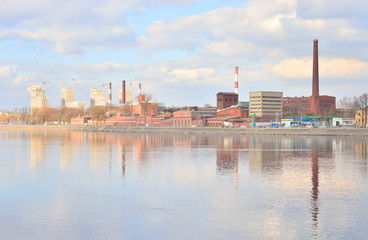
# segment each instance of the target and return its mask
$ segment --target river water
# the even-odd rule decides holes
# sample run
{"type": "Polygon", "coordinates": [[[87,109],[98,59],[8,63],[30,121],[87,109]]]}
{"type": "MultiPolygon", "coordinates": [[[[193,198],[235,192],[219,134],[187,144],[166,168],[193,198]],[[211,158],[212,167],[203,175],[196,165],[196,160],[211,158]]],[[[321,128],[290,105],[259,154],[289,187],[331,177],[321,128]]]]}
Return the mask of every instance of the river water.
{"type": "Polygon", "coordinates": [[[366,239],[368,235],[368,206],[368,167],[367,163],[368,143],[366,138],[221,135],[133,134],[69,132],[0,131],[0,239],[245,239],[366,239]]]}

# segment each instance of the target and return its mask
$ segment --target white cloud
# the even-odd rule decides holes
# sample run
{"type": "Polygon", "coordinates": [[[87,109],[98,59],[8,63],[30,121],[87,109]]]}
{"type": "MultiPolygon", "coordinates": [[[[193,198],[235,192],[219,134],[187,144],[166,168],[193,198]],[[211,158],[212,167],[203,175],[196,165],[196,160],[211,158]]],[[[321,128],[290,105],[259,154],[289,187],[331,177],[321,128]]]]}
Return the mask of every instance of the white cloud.
{"type": "Polygon", "coordinates": [[[16,77],[17,73],[17,67],[13,66],[6,66],[4,67],[0,67],[0,79],[6,80],[10,79],[14,79],[12,78],[16,77]]]}
{"type": "Polygon", "coordinates": [[[129,71],[137,69],[144,67],[144,65],[142,64],[125,65],[113,62],[106,62],[108,63],[89,64],[83,64],[75,68],[86,71],[99,72],[109,72],[107,73],[116,72],[129,71]]]}
{"type": "Polygon", "coordinates": [[[34,76],[23,76],[19,75],[13,79],[13,83],[18,84],[16,85],[25,84],[30,84],[36,82],[36,79],[38,79],[34,76]]]}
{"type": "Polygon", "coordinates": [[[170,4],[178,6],[183,5],[171,0],[157,0],[153,1],[143,0],[132,0],[120,1],[114,0],[102,1],[91,1],[87,0],[73,1],[51,0],[52,1],[40,0],[36,1],[0,1],[1,6],[0,11],[0,39],[18,39],[35,41],[39,41],[53,46],[56,53],[65,53],[80,54],[89,49],[104,49],[122,47],[130,47],[135,44],[135,39],[133,29],[133,25],[126,21],[125,16],[128,12],[132,11],[141,12],[151,6],[156,6],[164,4],[170,4]]]}
{"type": "Polygon", "coordinates": [[[203,85],[214,84],[215,75],[216,71],[214,69],[208,68],[202,68],[200,69],[175,69],[167,73],[168,77],[163,79],[164,82],[186,82],[190,84],[191,85],[195,85],[200,83],[203,85]]]}
{"type": "Polygon", "coordinates": [[[313,19],[303,18],[296,14],[300,1],[294,0],[254,0],[246,3],[240,8],[223,7],[217,10],[197,15],[177,18],[164,21],[157,21],[146,27],[146,35],[137,39],[142,48],[178,49],[176,48],[192,51],[202,50],[204,54],[211,56],[234,57],[244,56],[248,59],[262,59],[268,58],[273,60],[277,57],[283,57],[287,54],[292,55],[305,55],[306,50],[301,48],[300,45],[315,38],[319,38],[326,42],[338,42],[357,41],[362,42],[368,39],[368,32],[365,27],[355,26],[350,19],[336,18],[322,19],[324,18],[313,19]]]}
{"type": "MultiPolygon", "coordinates": [[[[319,70],[321,78],[345,78],[343,79],[368,77],[368,62],[363,62],[356,59],[342,59],[344,58],[331,59],[319,58],[319,70]]],[[[284,61],[271,67],[271,70],[274,75],[281,78],[297,79],[298,78],[312,78],[312,58],[292,58],[284,61]]]]}

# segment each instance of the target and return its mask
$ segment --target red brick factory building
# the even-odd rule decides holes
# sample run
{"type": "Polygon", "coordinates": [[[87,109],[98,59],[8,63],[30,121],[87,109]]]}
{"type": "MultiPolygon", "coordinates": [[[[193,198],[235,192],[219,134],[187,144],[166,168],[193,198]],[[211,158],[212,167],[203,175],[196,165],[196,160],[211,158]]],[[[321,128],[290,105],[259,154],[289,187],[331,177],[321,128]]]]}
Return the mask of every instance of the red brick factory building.
{"type": "Polygon", "coordinates": [[[287,97],[283,98],[283,111],[284,117],[307,116],[319,116],[326,119],[326,117],[330,116],[334,116],[336,112],[336,98],[333,96],[319,95],[319,80],[318,57],[318,40],[313,40],[313,66],[312,89],[312,96],[308,97],[287,97]]]}

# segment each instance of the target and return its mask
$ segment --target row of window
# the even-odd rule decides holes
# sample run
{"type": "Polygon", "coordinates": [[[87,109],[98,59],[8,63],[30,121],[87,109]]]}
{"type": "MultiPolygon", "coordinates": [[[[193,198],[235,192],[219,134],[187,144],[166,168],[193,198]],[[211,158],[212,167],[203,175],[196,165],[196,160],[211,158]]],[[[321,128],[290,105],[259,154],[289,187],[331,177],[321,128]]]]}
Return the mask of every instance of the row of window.
{"type": "Polygon", "coordinates": [[[251,106],[263,106],[261,105],[266,106],[281,106],[281,104],[277,104],[273,103],[274,104],[269,103],[267,104],[251,104],[251,106]]]}
{"type": "Polygon", "coordinates": [[[221,127],[222,126],[222,122],[208,122],[208,125],[211,127],[221,127]]]}
{"type": "Polygon", "coordinates": [[[185,120],[181,119],[183,120],[175,120],[174,122],[176,126],[186,126],[191,124],[191,122],[189,119],[188,122],[186,118],[185,120]]]}
{"type": "Polygon", "coordinates": [[[249,110],[261,109],[265,110],[266,109],[276,110],[280,110],[280,108],[278,107],[261,107],[263,108],[257,107],[253,107],[248,109],[251,109],[249,110]]]}
{"type": "Polygon", "coordinates": [[[278,98],[279,99],[283,97],[279,96],[250,96],[250,98],[278,98]]]}
{"type": "Polygon", "coordinates": [[[251,105],[255,103],[266,103],[264,102],[269,103],[275,103],[282,104],[282,101],[274,100],[254,100],[250,102],[250,106],[251,105]]]}
{"type": "MultiPolygon", "coordinates": [[[[228,98],[225,98],[225,102],[228,102],[228,98]]],[[[218,99],[218,102],[222,102],[222,99],[218,99]]],[[[232,102],[232,100],[233,99],[229,98],[229,102],[232,102]]],[[[237,100],[237,98],[234,98],[234,102],[238,101],[237,100]]]]}
{"type": "Polygon", "coordinates": [[[288,101],[285,101],[285,104],[296,103],[296,104],[305,103],[310,103],[310,100],[292,100],[288,101]]]}

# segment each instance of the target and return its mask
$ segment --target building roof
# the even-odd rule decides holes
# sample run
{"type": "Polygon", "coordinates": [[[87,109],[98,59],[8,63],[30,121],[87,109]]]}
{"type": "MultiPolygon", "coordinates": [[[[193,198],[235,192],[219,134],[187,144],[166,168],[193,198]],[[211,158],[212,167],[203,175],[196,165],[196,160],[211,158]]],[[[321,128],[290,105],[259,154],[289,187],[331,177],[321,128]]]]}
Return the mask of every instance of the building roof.
{"type": "Polygon", "coordinates": [[[220,92],[218,93],[216,94],[218,95],[222,95],[220,94],[227,95],[239,95],[237,93],[233,92],[220,92]]]}
{"type": "Polygon", "coordinates": [[[206,120],[211,121],[226,121],[232,119],[238,118],[240,117],[225,116],[219,116],[217,117],[209,118],[206,120]]]}

